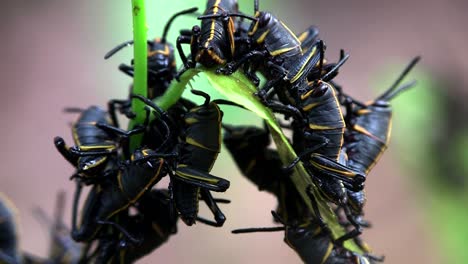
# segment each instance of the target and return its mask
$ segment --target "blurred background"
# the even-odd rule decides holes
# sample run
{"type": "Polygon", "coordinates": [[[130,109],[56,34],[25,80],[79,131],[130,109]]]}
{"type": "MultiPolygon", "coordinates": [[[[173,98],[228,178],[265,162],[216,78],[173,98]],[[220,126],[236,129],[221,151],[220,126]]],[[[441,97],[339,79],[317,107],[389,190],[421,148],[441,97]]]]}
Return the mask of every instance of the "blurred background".
{"type": "MultiPolygon", "coordinates": [[[[467,131],[468,67],[468,35],[466,31],[468,2],[459,0],[441,0],[373,1],[368,0],[288,1],[260,1],[260,8],[274,13],[297,34],[313,24],[319,27],[321,37],[327,45],[327,55],[332,61],[337,59],[341,47],[352,55],[341,70],[337,80],[350,95],[365,101],[372,99],[391,84],[411,58],[421,54],[422,60],[407,80],[418,79],[418,86],[395,99],[393,135],[390,147],[369,176],[366,184],[368,199],[365,217],[375,225],[362,235],[378,254],[385,254],[387,263],[466,263],[468,256],[464,247],[468,241],[467,220],[468,135],[467,131]]],[[[0,114],[3,125],[0,138],[0,163],[3,173],[0,177],[0,190],[13,200],[20,213],[21,249],[44,257],[48,249],[47,230],[34,219],[31,210],[39,205],[51,215],[58,190],[67,190],[67,222],[70,216],[74,184],[68,180],[74,169],[54,149],[52,138],[59,135],[71,142],[70,123],[76,120],[77,115],[62,113],[65,106],[85,107],[95,104],[104,106],[110,98],[126,98],[131,79],[117,71],[117,66],[122,62],[129,63],[132,56],[131,47],[104,62],[103,55],[114,46],[132,38],[130,1],[66,1],[50,0],[28,1],[6,1],[0,10],[0,30],[2,38],[0,53],[0,76],[2,80],[0,114]]],[[[282,241],[283,233],[240,235],[231,235],[230,230],[235,228],[273,225],[269,210],[276,208],[275,198],[259,191],[239,174],[228,154],[223,151],[212,173],[231,180],[231,188],[219,197],[231,199],[233,203],[221,206],[228,218],[223,228],[217,229],[198,224],[190,229],[179,222],[179,232],[159,249],[138,263],[165,261],[172,263],[300,263],[299,258],[282,241]]],[[[148,39],[161,35],[165,21],[175,12],[195,5],[204,10],[205,1],[164,1],[148,0],[148,39]]],[[[261,124],[260,120],[249,113],[225,109],[225,121],[238,124],[261,124]]],[[[179,28],[189,28],[199,22],[193,17],[177,19],[172,28],[169,40],[175,43],[179,28]]],[[[253,1],[241,1],[240,9],[252,15],[253,1]]],[[[205,89],[206,82],[197,82],[195,88],[205,89]]],[[[201,214],[208,215],[203,208],[201,214]]]]}

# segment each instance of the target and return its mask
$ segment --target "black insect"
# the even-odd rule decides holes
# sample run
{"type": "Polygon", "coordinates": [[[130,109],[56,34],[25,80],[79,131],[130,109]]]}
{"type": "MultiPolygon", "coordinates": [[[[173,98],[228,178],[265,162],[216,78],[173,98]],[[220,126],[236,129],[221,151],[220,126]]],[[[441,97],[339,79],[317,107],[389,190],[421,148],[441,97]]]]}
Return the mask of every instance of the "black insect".
{"type": "Polygon", "coordinates": [[[72,127],[72,133],[75,146],[69,147],[61,137],[55,137],[54,142],[57,149],[67,161],[77,168],[77,173],[73,176],[81,178],[83,183],[90,184],[101,179],[105,171],[113,166],[116,161],[121,139],[126,139],[133,134],[143,133],[149,119],[149,111],[147,108],[147,117],[144,125],[140,125],[129,131],[122,130],[114,126],[109,119],[106,111],[96,106],[92,106],[84,110],[79,110],[81,113],[79,119],[72,127]]]}
{"type": "Polygon", "coordinates": [[[124,228],[139,238],[139,242],[131,241],[125,236],[121,236],[120,232],[113,230],[100,238],[97,244],[94,252],[86,255],[82,258],[83,263],[93,262],[98,263],[133,263],[158,248],[169,239],[169,237],[177,232],[177,225],[178,217],[174,210],[175,210],[168,191],[160,189],[154,189],[149,192],[144,194],[135,205],[136,214],[131,215],[127,212],[119,213],[119,224],[126,227],[124,228]]]}
{"type": "MultiPolygon", "coordinates": [[[[343,150],[347,155],[347,166],[356,171],[360,172],[366,176],[378,161],[388,145],[390,137],[392,116],[392,111],[390,101],[400,93],[414,86],[414,81],[404,85],[399,86],[401,82],[418,61],[421,57],[416,57],[411,62],[404,70],[390,88],[374,100],[366,104],[356,101],[349,96],[345,95],[346,119],[346,130],[343,150]]],[[[364,191],[355,192],[351,190],[348,190],[349,203],[356,214],[360,215],[366,199],[364,191]]]]}
{"type": "MultiPolygon", "coordinates": [[[[80,227],[77,226],[77,206],[82,187],[81,183],[77,180],[77,188],[75,196],[75,202],[73,210],[72,223],[72,236],[74,240],[88,242],[92,240],[100,229],[103,224],[109,224],[111,218],[138,201],[138,199],[161,179],[167,172],[165,157],[175,157],[175,154],[165,154],[157,153],[149,149],[138,149],[133,154],[129,163],[122,164],[115,169],[112,174],[108,176],[108,180],[102,182],[98,185],[94,185],[90,191],[83,207],[80,227]]],[[[137,238],[132,240],[137,243],[137,238]]],[[[131,238],[132,236],[126,235],[131,238]]]]}
{"type": "Polygon", "coordinates": [[[194,26],[191,32],[183,31],[181,36],[177,39],[177,48],[186,69],[194,67],[197,62],[207,67],[217,65],[221,65],[233,59],[236,53],[236,47],[243,41],[247,40],[236,33],[236,26],[241,25],[241,20],[235,21],[232,17],[237,17],[254,19],[239,12],[237,0],[208,0],[206,9],[203,15],[198,18],[202,20],[201,27],[194,26]],[[182,44],[190,44],[191,58],[189,61],[182,48],[182,44]]]}
{"type": "MultiPolygon", "coordinates": [[[[327,200],[343,207],[350,222],[355,226],[355,230],[338,239],[339,242],[360,234],[361,228],[352,216],[350,209],[346,206],[347,200],[346,189],[358,191],[362,190],[365,176],[343,165],[338,162],[343,142],[343,136],[345,128],[345,124],[338,98],[334,89],[329,83],[322,80],[328,77],[346,61],[347,57],[342,51],[342,57],[332,70],[318,80],[310,82],[301,82],[302,84],[297,90],[297,102],[294,106],[271,102],[266,104],[275,111],[284,113],[293,117],[292,127],[293,131],[293,146],[297,152],[301,153],[297,159],[287,167],[287,171],[297,164],[300,160],[304,160],[304,165],[321,193],[327,200]]],[[[319,71],[322,71],[324,52],[323,44],[319,41],[319,71]]],[[[317,219],[321,219],[319,211],[315,210],[317,219]]]]}
{"type": "MultiPolygon", "coordinates": [[[[147,97],[151,100],[163,94],[167,89],[171,81],[175,78],[177,71],[173,45],[167,41],[167,35],[173,21],[179,16],[196,12],[199,8],[191,8],[179,12],[175,14],[169,19],[164,28],[162,37],[147,42],[148,46],[148,80],[147,78],[148,84],[147,97]]],[[[108,106],[112,121],[115,126],[119,127],[118,120],[115,113],[117,109],[131,119],[135,115],[131,111],[131,100],[128,99],[122,100],[115,99],[108,102],[108,106]]],[[[130,40],[119,45],[114,48],[105,55],[105,59],[107,59],[123,48],[133,44],[133,40],[130,40]]],[[[133,77],[134,71],[133,65],[120,64],[119,69],[126,74],[133,77]]],[[[133,92],[132,86],[130,88],[130,96],[133,92]]]]}
{"type": "Polygon", "coordinates": [[[252,126],[230,126],[224,125],[225,132],[223,138],[223,142],[243,175],[257,186],[260,191],[266,191],[273,194],[277,199],[278,203],[277,212],[284,219],[305,219],[310,219],[311,215],[306,206],[289,177],[291,173],[282,170],[283,166],[277,151],[267,147],[271,144],[270,134],[267,128],[264,129],[252,126]]]}
{"type": "Polygon", "coordinates": [[[297,34],[297,39],[300,41],[302,50],[305,51],[310,48],[312,48],[319,39],[319,31],[318,27],[314,26],[309,26],[306,30],[298,35],[297,34]]]}
{"type": "MultiPolygon", "coordinates": [[[[78,169],[72,178],[76,178],[77,186],[73,207],[73,216],[72,237],[77,241],[89,241],[99,229],[97,221],[109,219],[115,210],[128,205],[129,201],[142,192],[149,182],[154,181],[155,174],[162,167],[145,162],[143,166],[125,164],[119,168],[120,162],[117,151],[120,140],[128,138],[132,134],[143,132],[148,124],[150,109],[146,108],[147,115],[144,124],[128,131],[112,126],[107,119],[107,113],[100,108],[92,106],[81,113],[77,123],[73,125],[73,133],[76,146],[69,148],[60,137],[56,137],[55,142],[57,148],[70,163],[78,169]],[[94,185],[88,197],[84,208],[83,223],[79,230],[76,225],[77,209],[83,183],[94,185]]],[[[134,155],[149,155],[150,151],[141,150],[134,155]]],[[[156,111],[163,112],[157,107],[156,111]]],[[[165,133],[169,134],[169,127],[165,133]]]]}
{"type": "MultiPolygon", "coordinates": [[[[303,35],[303,40],[307,39],[307,45],[311,45],[304,53],[301,47],[302,43],[291,30],[271,13],[258,10],[258,0],[255,0],[255,16],[256,20],[252,25],[248,34],[251,45],[249,52],[239,56],[234,61],[230,62],[224,67],[218,69],[218,73],[231,74],[244,64],[244,68],[251,68],[247,71],[247,75],[253,78],[254,83],[258,83],[255,73],[258,69],[266,78],[267,82],[257,93],[264,102],[268,94],[271,96],[270,90],[274,88],[274,90],[284,104],[293,104],[295,101],[294,94],[290,94],[290,90],[295,86],[299,85],[306,80],[309,73],[315,67],[319,60],[318,53],[317,43],[315,35],[308,38],[303,35]],[[313,44],[309,44],[309,40],[313,40],[313,44]]],[[[312,28],[307,31],[314,31],[312,28]]]]}
{"type": "Polygon", "coordinates": [[[78,173],[84,177],[91,179],[99,174],[106,166],[109,160],[109,158],[116,155],[118,148],[118,144],[114,141],[114,137],[96,126],[97,123],[110,124],[106,111],[96,106],[92,106],[87,109],[82,111],[78,120],[72,127],[72,133],[75,145],[74,147],[68,147],[60,136],[54,139],[54,143],[57,149],[67,161],[77,168],[78,173]]]}
{"type": "Polygon", "coordinates": [[[229,186],[229,181],[209,174],[220,151],[221,143],[221,130],[222,112],[215,101],[210,101],[209,95],[203,92],[196,90],[192,90],[193,93],[205,97],[205,102],[203,105],[191,108],[184,117],[185,127],[182,141],[178,148],[179,156],[178,163],[171,181],[173,197],[178,211],[181,215],[181,219],[188,225],[192,225],[195,221],[198,213],[198,202],[200,193],[209,206],[215,216],[216,223],[211,223],[216,226],[220,226],[225,222],[225,217],[216,205],[209,191],[224,192],[229,186]]]}
{"type": "Polygon", "coordinates": [[[341,243],[337,243],[330,239],[330,231],[321,227],[320,223],[307,221],[300,224],[297,222],[285,222],[276,212],[272,211],[272,215],[276,221],[282,224],[282,226],[261,228],[250,228],[233,230],[232,233],[238,234],[256,232],[264,232],[285,231],[284,241],[299,255],[304,263],[313,264],[317,263],[330,264],[340,263],[347,264],[365,264],[374,263],[374,261],[382,261],[382,259],[375,258],[372,256],[364,255],[360,255],[344,248],[341,243]]]}
{"type": "Polygon", "coordinates": [[[19,239],[17,230],[17,226],[16,209],[12,202],[5,196],[0,192],[0,256],[0,263],[15,264],[21,263],[21,253],[19,249],[18,240],[19,239]]]}
{"type": "MultiPolygon", "coordinates": [[[[276,151],[267,148],[270,142],[268,130],[252,127],[225,127],[226,131],[224,141],[233,158],[243,174],[258,186],[260,190],[265,190],[275,195],[278,201],[278,214],[287,221],[292,220],[300,222],[309,221],[309,219],[314,218],[326,229],[326,225],[321,217],[316,199],[310,192],[310,186],[308,189],[308,194],[311,200],[314,210],[310,212],[292,182],[287,172],[282,169],[282,163],[276,151]]],[[[353,231],[337,239],[336,244],[341,243],[347,239],[359,235],[358,231],[353,231]]],[[[332,186],[324,186],[325,191],[337,186],[341,186],[339,181],[334,180],[326,183],[332,186]]],[[[336,201],[337,197],[334,196],[329,199],[336,203],[342,201],[336,201]]]]}

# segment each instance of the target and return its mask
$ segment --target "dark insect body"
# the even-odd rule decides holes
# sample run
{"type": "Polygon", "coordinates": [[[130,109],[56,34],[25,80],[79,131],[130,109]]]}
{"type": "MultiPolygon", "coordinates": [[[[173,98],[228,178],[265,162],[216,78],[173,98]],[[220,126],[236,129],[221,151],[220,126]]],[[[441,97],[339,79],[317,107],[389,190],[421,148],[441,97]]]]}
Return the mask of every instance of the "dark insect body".
{"type": "Polygon", "coordinates": [[[99,185],[93,185],[84,204],[80,227],[78,228],[76,223],[77,215],[77,205],[82,186],[80,182],[77,182],[77,189],[75,195],[75,205],[73,210],[72,233],[73,240],[88,242],[92,240],[100,229],[104,221],[109,221],[112,217],[125,210],[131,205],[137,202],[138,199],[161,179],[167,172],[165,157],[174,157],[174,154],[165,154],[157,153],[149,149],[138,149],[134,153],[130,162],[121,165],[109,176],[109,180],[101,182],[99,185]]]}
{"type": "Polygon", "coordinates": [[[126,212],[119,215],[119,223],[125,226],[128,231],[137,236],[140,242],[130,241],[127,237],[123,237],[118,233],[111,233],[101,238],[94,252],[83,257],[83,262],[87,262],[94,261],[98,263],[133,263],[158,248],[169,239],[169,237],[177,232],[177,225],[178,216],[174,212],[173,204],[167,190],[155,189],[143,195],[135,206],[137,213],[136,215],[130,215],[126,212]]]}
{"type": "Polygon", "coordinates": [[[107,112],[96,106],[92,106],[82,111],[78,120],[72,127],[72,133],[75,145],[74,147],[68,147],[65,142],[61,137],[55,137],[54,142],[56,147],[63,157],[74,166],[81,177],[91,180],[99,175],[104,169],[111,158],[117,154],[118,145],[113,136],[96,126],[97,123],[110,125],[110,121],[107,117],[107,112]]]}
{"type": "Polygon", "coordinates": [[[289,177],[289,173],[282,170],[283,166],[277,151],[268,148],[271,142],[269,131],[265,128],[263,129],[252,126],[228,126],[224,125],[225,131],[223,139],[225,145],[243,175],[257,186],[260,191],[266,191],[273,194],[277,199],[278,203],[277,212],[284,220],[295,219],[310,219],[311,215],[306,209],[306,206],[289,177]]]}
{"type": "MultiPolygon", "coordinates": [[[[282,169],[282,163],[277,152],[267,148],[270,142],[268,130],[254,127],[229,127],[225,126],[226,131],[224,141],[226,146],[243,175],[256,184],[260,190],[265,190],[275,195],[278,201],[278,206],[277,211],[281,218],[287,221],[304,222],[312,218],[316,218],[323,228],[327,228],[321,217],[315,197],[310,193],[308,193],[312,203],[314,210],[310,212],[297,191],[290,178],[288,173],[282,169]]],[[[359,235],[359,232],[353,231],[336,240],[337,244],[341,243],[347,239],[359,235]]],[[[337,181],[329,183],[334,185],[337,181]]]]}
{"type": "Polygon", "coordinates": [[[307,43],[304,45],[310,45],[304,54],[302,47],[302,43],[288,27],[273,15],[268,12],[258,11],[258,0],[255,1],[255,20],[247,34],[249,39],[250,49],[244,54],[237,56],[235,60],[229,63],[223,68],[217,70],[225,74],[230,74],[243,65],[247,75],[252,78],[254,83],[258,84],[258,79],[255,75],[255,71],[259,70],[267,79],[266,83],[257,93],[264,102],[271,95],[270,91],[273,87],[281,102],[285,104],[293,104],[295,101],[294,94],[290,94],[291,90],[306,80],[307,76],[316,65],[318,61],[317,36],[312,27],[305,32],[302,38],[307,43]]]}
{"type": "MultiPolygon", "coordinates": [[[[293,125],[293,148],[302,154],[287,168],[292,168],[299,160],[304,159],[304,165],[311,174],[313,179],[319,188],[319,190],[326,199],[336,204],[342,205],[346,204],[347,199],[346,194],[346,189],[350,189],[358,191],[362,189],[365,176],[338,163],[344,136],[345,124],[338,98],[332,85],[324,81],[320,80],[315,82],[304,83],[302,88],[298,89],[299,96],[299,100],[296,106],[300,112],[299,117],[294,117],[293,125]]],[[[346,59],[343,55],[341,60],[337,65],[338,68],[346,59]]],[[[323,48],[321,53],[320,68],[323,62],[323,48]]]]}
{"type": "Polygon", "coordinates": [[[197,62],[207,67],[211,67],[217,65],[221,65],[232,60],[237,52],[237,46],[243,41],[247,41],[236,33],[236,26],[242,21],[235,21],[232,17],[238,17],[252,19],[252,18],[243,14],[239,13],[238,4],[237,0],[208,0],[206,9],[203,15],[198,18],[202,20],[201,27],[195,25],[191,31],[183,31],[181,36],[177,39],[177,48],[186,69],[194,67],[197,62]],[[190,44],[191,58],[189,61],[182,49],[182,44],[190,44]]]}
{"type": "MultiPolygon", "coordinates": [[[[119,211],[127,208],[129,204],[135,201],[145,191],[153,185],[160,179],[163,159],[152,160],[153,165],[149,160],[155,156],[164,157],[173,157],[175,154],[155,154],[150,149],[141,149],[135,152],[129,163],[124,164],[118,159],[116,149],[121,138],[127,139],[130,135],[143,132],[148,124],[150,109],[146,108],[147,114],[144,124],[128,131],[112,126],[106,118],[107,113],[96,107],[91,107],[82,112],[78,122],[72,127],[76,146],[71,148],[65,146],[64,140],[56,136],[55,143],[57,148],[68,161],[78,168],[74,176],[77,183],[73,207],[72,230],[72,238],[77,241],[90,241],[99,229],[99,221],[106,220],[119,211]],[[83,183],[93,185],[85,203],[83,211],[82,225],[79,229],[76,224],[78,205],[83,183]],[[101,166],[80,167],[80,156],[93,160],[102,157],[107,158],[112,154],[112,159],[105,162],[87,162],[93,165],[97,163],[101,166]],[[145,159],[144,165],[134,165],[141,159],[145,159]]],[[[160,109],[153,109],[160,112],[160,109]]],[[[169,134],[169,129],[165,132],[169,134]]],[[[140,97],[135,96],[138,100],[140,97]]]]}
{"type": "MultiPolygon", "coordinates": [[[[345,206],[347,201],[346,188],[360,191],[363,187],[364,176],[338,163],[338,158],[342,147],[345,124],[340,104],[334,90],[330,84],[322,80],[310,82],[306,78],[299,81],[300,86],[296,88],[297,99],[294,106],[284,105],[280,103],[266,103],[273,111],[285,113],[293,117],[293,145],[297,151],[302,152],[301,156],[287,167],[291,169],[301,158],[305,160],[304,164],[323,196],[328,200],[336,204],[345,206]]],[[[319,49],[317,53],[311,52],[313,60],[319,62],[319,70],[323,66],[324,49],[323,45],[320,41],[318,45],[310,50],[319,49]]],[[[360,226],[351,217],[351,213],[347,209],[347,214],[356,229],[338,240],[342,241],[360,234],[360,226]]],[[[342,54],[342,60],[322,78],[327,78],[343,64],[347,57],[342,54]]],[[[316,217],[320,219],[319,211],[315,209],[316,217]]]]}
{"type": "MultiPolygon", "coordinates": [[[[391,131],[392,111],[390,101],[402,92],[414,86],[414,82],[399,86],[400,83],[403,79],[419,60],[420,58],[416,56],[405,69],[391,87],[375,100],[365,104],[359,102],[346,95],[345,96],[346,118],[347,130],[345,134],[345,143],[343,148],[347,155],[347,166],[366,175],[370,172],[388,146],[391,131]]],[[[349,203],[353,209],[357,214],[361,214],[365,201],[365,193],[362,191],[356,192],[348,190],[349,203]]]]}
{"type": "Polygon", "coordinates": [[[294,220],[289,222],[284,221],[276,212],[272,211],[272,215],[276,221],[282,224],[282,226],[239,229],[233,230],[232,233],[238,234],[256,232],[266,232],[285,231],[284,241],[297,253],[304,263],[311,264],[337,264],[367,264],[374,263],[374,261],[381,261],[372,256],[360,255],[350,251],[343,247],[341,243],[337,243],[330,239],[330,231],[320,225],[322,224],[308,221],[301,224],[294,220]]]}
{"type": "Polygon", "coordinates": [[[354,253],[341,246],[337,245],[331,240],[328,232],[324,232],[320,226],[316,224],[310,224],[302,227],[294,227],[286,226],[284,240],[301,258],[304,263],[310,263],[335,264],[339,263],[346,264],[366,264],[373,263],[368,257],[354,253]]]}
{"type": "MultiPolygon", "coordinates": [[[[191,8],[179,12],[173,15],[166,24],[163,33],[162,38],[156,38],[151,41],[147,41],[148,47],[148,84],[147,97],[151,100],[163,94],[168,89],[170,82],[176,77],[176,64],[173,45],[167,41],[167,34],[172,23],[177,17],[181,15],[193,13],[199,9],[196,8],[191,8]]],[[[131,101],[130,98],[126,100],[110,100],[108,104],[109,111],[114,125],[118,127],[119,125],[115,112],[117,107],[125,115],[130,118],[135,114],[131,112],[131,101]]],[[[114,48],[105,55],[105,59],[107,59],[123,48],[133,44],[133,40],[122,43],[114,48]]],[[[120,64],[119,69],[126,74],[133,77],[134,71],[134,67],[124,64],[120,64]]],[[[130,94],[132,94],[133,89],[131,85],[130,90],[130,94]]]]}
{"type": "MultiPolygon", "coordinates": [[[[229,186],[229,181],[209,174],[220,151],[221,143],[221,130],[222,112],[214,101],[210,102],[210,97],[206,94],[200,91],[192,90],[192,92],[205,98],[205,104],[190,109],[184,117],[185,127],[184,137],[179,147],[179,156],[178,163],[171,181],[175,204],[177,209],[181,215],[181,219],[188,225],[192,225],[195,221],[198,213],[198,202],[200,191],[202,191],[202,196],[209,200],[213,200],[209,191],[224,192],[229,186]]],[[[210,207],[215,215],[216,221],[213,225],[221,226],[224,222],[225,218],[213,202],[210,207]]]]}
{"type": "MultiPolygon", "coordinates": [[[[175,159],[176,154],[171,152],[177,143],[175,138],[178,133],[174,126],[169,127],[166,122],[169,115],[153,104],[150,100],[164,93],[176,73],[174,51],[173,46],[165,40],[172,21],[178,16],[195,12],[198,8],[191,8],[177,13],[170,18],[165,27],[162,39],[157,38],[153,41],[148,41],[148,93],[149,99],[133,94],[131,88],[129,100],[109,100],[109,113],[112,121],[95,120],[94,126],[88,128],[94,131],[95,140],[99,140],[98,133],[116,134],[120,137],[128,138],[131,134],[143,133],[143,144],[151,148],[143,148],[131,153],[126,145],[122,144],[119,145],[130,162],[122,164],[120,160],[116,160],[109,165],[106,170],[100,172],[107,177],[101,177],[100,181],[95,181],[83,207],[82,225],[78,228],[76,224],[78,202],[82,187],[81,183],[82,177],[78,180],[73,211],[73,219],[72,236],[75,240],[89,242],[93,240],[103,224],[109,224],[111,219],[115,218],[122,213],[131,205],[136,203],[138,199],[164,176],[168,171],[166,158],[175,159]],[[118,128],[118,120],[116,116],[116,107],[129,118],[133,118],[135,114],[131,112],[131,102],[133,98],[139,99],[148,104],[159,114],[158,118],[149,125],[148,122],[150,113],[148,108],[144,125],[128,131],[118,128]],[[158,149],[159,154],[151,149],[158,149]]],[[[124,47],[133,44],[133,41],[128,41],[116,47],[105,55],[106,59],[110,57],[124,47]]],[[[133,67],[122,64],[118,69],[133,77],[133,67]]],[[[67,154],[67,147],[58,147],[62,155],[67,154]]],[[[108,137],[115,143],[117,142],[116,138],[108,137]]],[[[101,116],[107,115],[103,110],[101,116]]],[[[136,243],[136,239],[129,239],[136,243]]],[[[103,260],[108,256],[101,256],[103,260]]]]}

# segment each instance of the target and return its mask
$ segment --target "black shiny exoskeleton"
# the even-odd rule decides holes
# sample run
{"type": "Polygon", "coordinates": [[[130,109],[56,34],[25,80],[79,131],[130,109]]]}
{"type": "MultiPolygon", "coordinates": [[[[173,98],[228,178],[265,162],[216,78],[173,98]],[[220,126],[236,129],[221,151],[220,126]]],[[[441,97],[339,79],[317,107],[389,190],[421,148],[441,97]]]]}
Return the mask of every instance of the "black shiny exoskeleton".
{"type": "MultiPolygon", "coordinates": [[[[221,130],[222,112],[214,101],[210,102],[210,97],[206,94],[200,91],[192,90],[193,93],[205,97],[205,104],[191,108],[184,117],[185,126],[183,138],[178,150],[180,155],[176,169],[171,181],[172,187],[172,191],[177,209],[181,215],[181,219],[188,225],[192,225],[195,221],[198,213],[198,202],[200,191],[206,202],[207,201],[213,200],[209,191],[225,191],[229,186],[229,181],[209,174],[220,151],[221,143],[221,130]]],[[[221,226],[226,219],[214,202],[211,202],[210,208],[215,215],[216,223],[212,225],[221,226]]]]}
{"type": "Polygon", "coordinates": [[[338,243],[330,238],[330,231],[317,222],[306,221],[304,222],[299,222],[293,219],[287,222],[279,216],[276,212],[272,211],[273,216],[276,221],[282,224],[282,226],[238,229],[232,231],[232,233],[238,234],[256,232],[272,232],[284,230],[285,234],[284,240],[298,255],[304,263],[311,264],[321,263],[322,264],[369,264],[375,261],[381,261],[383,260],[369,255],[360,255],[350,251],[343,247],[341,243],[338,243]]]}
{"type": "Polygon", "coordinates": [[[230,126],[224,125],[225,132],[223,138],[223,142],[243,175],[257,186],[260,191],[266,191],[276,196],[278,202],[277,211],[280,216],[287,221],[290,219],[309,219],[311,215],[306,206],[289,177],[289,172],[282,170],[283,166],[278,153],[276,150],[268,148],[271,142],[270,135],[268,129],[251,126],[230,126]]]}
{"type": "MultiPolygon", "coordinates": [[[[164,28],[163,34],[161,38],[156,37],[153,41],[147,41],[148,47],[148,51],[147,55],[148,59],[148,98],[153,99],[163,94],[176,74],[176,65],[173,45],[167,41],[167,35],[173,21],[179,16],[196,12],[199,9],[195,7],[189,9],[183,10],[175,14],[169,19],[164,28]]],[[[114,48],[105,55],[105,59],[108,59],[121,49],[125,47],[133,44],[133,40],[122,43],[114,48]]],[[[126,74],[133,77],[133,67],[125,64],[120,64],[119,69],[126,74]]]]}
{"type": "Polygon", "coordinates": [[[258,0],[255,0],[255,17],[256,21],[251,25],[248,35],[250,46],[249,50],[244,54],[237,56],[233,61],[228,63],[225,67],[218,69],[218,71],[226,74],[230,74],[241,66],[245,64],[244,69],[250,68],[245,72],[253,78],[254,83],[258,83],[254,73],[258,70],[267,78],[267,82],[257,93],[263,101],[270,96],[269,92],[273,88],[283,104],[293,104],[295,100],[295,94],[290,94],[294,87],[307,80],[307,76],[316,65],[319,59],[317,55],[317,38],[315,33],[308,37],[314,28],[309,29],[302,38],[310,47],[304,50],[302,48],[302,43],[291,30],[271,13],[258,10],[258,0]]]}
{"type": "MultiPolygon", "coordinates": [[[[80,226],[78,227],[76,222],[77,216],[77,210],[75,206],[73,210],[72,235],[74,240],[88,242],[92,240],[102,226],[103,221],[108,221],[120,212],[137,202],[140,197],[149,190],[167,173],[166,158],[173,158],[176,154],[157,153],[150,149],[139,149],[134,152],[130,161],[117,166],[107,178],[107,180],[100,182],[100,184],[93,186],[89,193],[83,208],[80,226]]],[[[81,191],[81,185],[78,181],[75,199],[77,201],[81,191]]]]}
{"type": "Polygon", "coordinates": [[[65,159],[70,162],[73,166],[77,168],[77,173],[84,178],[91,180],[99,175],[107,165],[108,161],[117,155],[118,144],[115,140],[115,136],[107,132],[96,126],[97,123],[111,125],[106,111],[96,106],[91,106],[81,112],[79,119],[72,125],[72,133],[75,145],[73,148],[66,145],[64,140],[59,136],[54,139],[55,146],[65,159]]]}
{"type": "Polygon", "coordinates": [[[119,213],[119,224],[125,226],[126,230],[139,239],[138,244],[133,241],[129,241],[127,237],[122,237],[119,232],[113,232],[101,237],[96,247],[96,252],[83,256],[82,261],[86,263],[93,261],[98,263],[102,262],[109,263],[133,263],[158,248],[169,239],[169,237],[177,232],[177,225],[178,217],[175,213],[175,209],[167,190],[155,189],[143,195],[135,205],[135,209],[138,214],[131,215],[127,212],[119,213]]]}
{"type": "MultiPolygon", "coordinates": [[[[405,69],[391,87],[375,100],[365,104],[357,101],[346,95],[345,94],[346,118],[346,131],[343,149],[347,155],[347,164],[350,168],[363,174],[366,176],[378,161],[388,145],[390,138],[392,119],[392,111],[390,101],[396,96],[402,92],[414,86],[414,82],[400,86],[399,85],[403,79],[414,66],[419,61],[420,57],[415,57],[405,69]]],[[[364,191],[356,192],[348,189],[349,203],[357,215],[361,214],[365,201],[365,195],[364,191]]]]}
{"type": "MultiPolygon", "coordinates": [[[[148,51],[147,55],[148,59],[147,64],[148,76],[147,80],[148,84],[147,97],[151,100],[163,94],[168,89],[170,82],[176,77],[176,64],[173,45],[167,41],[167,35],[173,21],[179,16],[196,12],[199,8],[190,8],[176,13],[169,19],[164,28],[163,34],[161,38],[156,37],[153,41],[147,41],[148,47],[148,51]]],[[[109,101],[108,106],[112,121],[113,124],[118,127],[118,120],[115,113],[117,109],[122,113],[131,118],[134,115],[131,112],[131,100],[130,99],[120,100],[115,99],[109,101]]],[[[133,44],[133,40],[122,43],[114,48],[105,55],[105,59],[107,59],[123,48],[133,44]]],[[[119,69],[123,72],[133,78],[134,70],[132,65],[120,64],[119,69]]],[[[133,89],[131,85],[130,90],[130,96],[132,93],[133,89]]]]}
{"type": "Polygon", "coordinates": [[[239,12],[237,0],[208,0],[204,14],[198,18],[201,19],[201,27],[195,25],[190,32],[184,31],[177,41],[177,48],[184,64],[185,68],[195,67],[195,63],[199,63],[207,67],[211,67],[217,65],[221,65],[233,59],[237,53],[238,45],[245,44],[247,38],[237,33],[238,27],[242,24],[242,20],[235,21],[233,17],[237,17],[253,19],[239,12]],[[189,61],[182,49],[182,44],[190,44],[191,58],[189,61]]]}

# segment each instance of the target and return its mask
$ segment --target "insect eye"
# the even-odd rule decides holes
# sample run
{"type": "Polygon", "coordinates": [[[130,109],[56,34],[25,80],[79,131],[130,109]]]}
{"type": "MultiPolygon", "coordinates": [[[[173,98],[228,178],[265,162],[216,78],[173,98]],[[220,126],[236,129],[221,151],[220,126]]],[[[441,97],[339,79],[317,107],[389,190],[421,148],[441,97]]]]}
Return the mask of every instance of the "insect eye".
{"type": "Polygon", "coordinates": [[[271,18],[271,14],[269,13],[261,13],[260,16],[258,23],[259,27],[265,27],[269,22],[271,18]]]}

